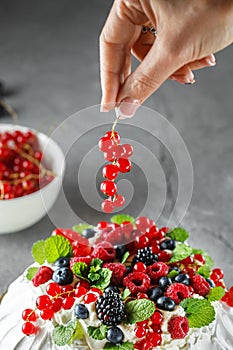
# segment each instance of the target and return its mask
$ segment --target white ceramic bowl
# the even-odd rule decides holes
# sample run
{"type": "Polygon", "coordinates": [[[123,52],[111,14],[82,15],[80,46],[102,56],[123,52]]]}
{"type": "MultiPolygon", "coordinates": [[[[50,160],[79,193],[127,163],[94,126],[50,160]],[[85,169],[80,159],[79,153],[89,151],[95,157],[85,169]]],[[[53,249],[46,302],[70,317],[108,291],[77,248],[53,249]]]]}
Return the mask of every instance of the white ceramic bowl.
{"type": "Polygon", "coordinates": [[[11,200],[0,200],[0,234],[4,234],[19,231],[31,226],[40,220],[53,206],[56,200],[62,185],[62,180],[65,169],[65,158],[63,153],[59,146],[50,138],[44,134],[40,133],[33,129],[17,125],[7,124],[0,124],[0,132],[19,130],[24,131],[32,130],[37,135],[40,148],[44,153],[44,159],[56,176],[49,184],[40,190],[31,194],[11,200]]]}

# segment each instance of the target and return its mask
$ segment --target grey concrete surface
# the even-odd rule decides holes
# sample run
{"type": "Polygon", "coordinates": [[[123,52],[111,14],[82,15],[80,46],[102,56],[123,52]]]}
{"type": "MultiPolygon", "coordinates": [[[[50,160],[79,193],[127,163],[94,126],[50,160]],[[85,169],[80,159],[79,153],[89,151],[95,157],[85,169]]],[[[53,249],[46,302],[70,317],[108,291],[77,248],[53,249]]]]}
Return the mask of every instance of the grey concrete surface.
{"type": "MultiPolygon", "coordinates": [[[[72,114],[85,108],[99,103],[101,94],[100,89],[98,59],[98,36],[112,2],[106,0],[84,1],[49,0],[45,2],[23,0],[19,1],[2,0],[0,12],[0,80],[4,80],[10,91],[7,101],[18,111],[20,124],[32,127],[50,135],[60,123],[72,114]]],[[[159,112],[172,122],[183,138],[190,153],[194,171],[194,187],[192,201],[182,223],[191,233],[191,244],[209,251],[218,266],[224,267],[227,285],[233,284],[232,268],[233,264],[233,111],[232,103],[233,46],[217,54],[217,67],[203,70],[196,73],[196,84],[192,86],[183,86],[173,82],[168,82],[144,104],[159,112]]],[[[14,234],[0,235],[0,293],[33,261],[30,252],[33,241],[47,237],[54,226],[47,215],[39,223],[28,229],[14,234]]],[[[77,169],[86,153],[97,141],[100,130],[105,131],[104,127],[96,132],[88,134],[87,138],[83,137],[78,146],[69,152],[67,159],[67,172],[64,182],[67,198],[78,211],[84,219],[94,222],[105,216],[92,209],[85,209],[82,196],[73,188],[77,169]]],[[[168,201],[173,202],[177,187],[177,181],[167,152],[157,155],[166,176],[169,188],[168,201]]],[[[58,199],[53,211],[66,226],[74,225],[73,216],[69,217],[58,199]]],[[[134,172],[132,176],[141,194],[145,192],[139,180],[139,172],[134,172]]],[[[60,141],[61,147],[66,144],[69,134],[62,134],[60,141]]],[[[4,117],[0,122],[11,122],[10,118],[4,117]]],[[[88,127],[88,119],[79,129],[88,127]]],[[[153,216],[155,209],[152,207],[148,215],[153,216]]],[[[136,205],[129,214],[137,213],[136,205]]],[[[129,129],[129,138],[136,138],[136,134],[132,136],[129,129]]],[[[154,188],[158,187],[155,176],[154,188]]],[[[138,140],[143,141],[138,131],[138,140]]],[[[88,193],[88,182],[84,188],[88,193]]],[[[124,131],[123,124],[120,130],[124,131]]]]}

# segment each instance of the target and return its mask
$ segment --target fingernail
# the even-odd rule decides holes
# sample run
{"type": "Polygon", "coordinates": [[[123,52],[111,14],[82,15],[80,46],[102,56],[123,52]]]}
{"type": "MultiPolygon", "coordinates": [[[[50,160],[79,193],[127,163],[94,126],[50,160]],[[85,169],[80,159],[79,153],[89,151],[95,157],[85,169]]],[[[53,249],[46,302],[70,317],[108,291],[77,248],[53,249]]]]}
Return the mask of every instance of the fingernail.
{"type": "Polygon", "coordinates": [[[186,85],[191,85],[195,83],[196,82],[195,79],[192,79],[191,81],[183,83],[186,85]]]}
{"type": "Polygon", "coordinates": [[[108,112],[109,110],[105,105],[101,105],[100,108],[100,112],[108,112]]]}
{"type": "Polygon", "coordinates": [[[216,65],[216,61],[211,59],[206,59],[206,63],[210,66],[215,66],[216,65]]]}
{"type": "Polygon", "coordinates": [[[126,118],[130,118],[133,117],[140,104],[139,101],[140,100],[133,99],[129,97],[128,97],[121,101],[120,106],[116,108],[116,112],[117,116],[118,117],[122,119],[126,118]]]}
{"type": "Polygon", "coordinates": [[[100,112],[108,112],[115,108],[116,103],[115,102],[109,103],[104,103],[102,99],[100,107],[100,112]]]}

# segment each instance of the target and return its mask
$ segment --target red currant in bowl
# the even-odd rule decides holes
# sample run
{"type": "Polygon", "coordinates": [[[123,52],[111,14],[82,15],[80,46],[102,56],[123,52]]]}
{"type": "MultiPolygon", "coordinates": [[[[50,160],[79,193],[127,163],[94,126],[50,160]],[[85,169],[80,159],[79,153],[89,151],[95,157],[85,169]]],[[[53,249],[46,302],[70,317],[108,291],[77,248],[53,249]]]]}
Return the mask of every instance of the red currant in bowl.
{"type": "Polygon", "coordinates": [[[40,220],[52,207],[56,200],[62,184],[62,180],[65,168],[65,158],[63,153],[59,146],[50,138],[44,134],[19,125],[5,124],[0,124],[0,223],[0,234],[10,233],[19,231],[31,226],[40,220]]]}

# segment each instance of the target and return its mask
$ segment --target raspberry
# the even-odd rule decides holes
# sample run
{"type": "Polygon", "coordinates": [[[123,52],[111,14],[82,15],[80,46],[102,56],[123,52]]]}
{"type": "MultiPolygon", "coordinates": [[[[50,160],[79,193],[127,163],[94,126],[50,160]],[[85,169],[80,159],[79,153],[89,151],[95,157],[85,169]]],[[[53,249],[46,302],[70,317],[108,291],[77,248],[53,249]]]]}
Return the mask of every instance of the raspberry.
{"type": "Polygon", "coordinates": [[[79,262],[83,262],[87,264],[89,266],[91,262],[91,261],[93,258],[89,256],[83,256],[79,257],[74,257],[70,259],[70,268],[72,269],[75,263],[79,262]]]}
{"type": "Polygon", "coordinates": [[[134,273],[130,273],[127,277],[124,278],[123,283],[125,287],[129,288],[129,289],[132,294],[136,294],[140,292],[144,293],[147,292],[150,286],[150,284],[151,280],[150,280],[149,276],[144,273],[140,272],[132,272],[134,273]]]}
{"type": "Polygon", "coordinates": [[[211,287],[210,286],[208,282],[207,282],[203,276],[196,274],[198,275],[194,275],[196,276],[191,277],[191,285],[196,293],[202,296],[205,296],[209,292],[211,287]]]}
{"type": "Polygon", "coordinates": [[[179,316],[171,318],[168,324],[168,330],[171,335],[172,339],[184,339],[187,334],[189,330],[189,325],[188,320],[186,317],[179,316]]]}
{"type": "Polygon", "coordinates": [[[105,262],[110,262],[114,260],[116,255],[115,249],[114,248],[112,244],[106,241],[102,241],[104,242],[100,242],[94,246],[94,249],[92,253],[92,257],[101,259],[102,260],[105,262]]]}
{"type": "Polygon", "coordinates": [[[52,279],[52,276],[54,271],[50,268],[46,266],[41,266],[38,271],[34,277],[33,277],[32,281],[34,286],[37,287],[40,285],[45,283],[52,279]]]}
{"type": "Polygon", "coordinates": [[[174,300],[175,303],[178,304],[184,299],[189,297],[190,295],[189,287],[181,283],[175,283],[171,285],[170,285],[166,291],[164,295],[174,300]]]}
{"type": "Polygon", "coordinates": [[[169,272],[169,268],[165,263],[161,262],[156,262],[152,265],[147,267],[147,273],[149,276],[151,280],[152,284],[157,284],[157,283],[160,278],[160,277],[167,276],[168,272],[169,272]]]}
{"type": "Polygon", "coordinates": [[[228,306],[233,307],[233,298],[231,293],[230,292],[226,292],[222,299],[220,299],[228,305],[228,306]]]}
{"type": "Polygon", "coordinates": [[[121,287],[123,284],[123,279],[125,276],[127,272],[126,266],[122,264],[117,262],[118,263],[106,263],[102,266],[105,268],[107,268],[111,270],[112,271],[111,284],[115,286],[121,287]]]}

